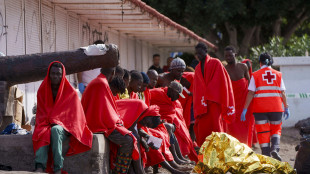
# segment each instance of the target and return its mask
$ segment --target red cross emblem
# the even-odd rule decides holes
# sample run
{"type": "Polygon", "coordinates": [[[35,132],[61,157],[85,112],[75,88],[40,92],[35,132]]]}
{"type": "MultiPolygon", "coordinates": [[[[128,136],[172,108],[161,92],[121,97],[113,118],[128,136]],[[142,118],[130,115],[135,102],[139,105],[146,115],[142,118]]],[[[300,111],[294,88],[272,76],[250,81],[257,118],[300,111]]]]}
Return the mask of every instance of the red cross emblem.
{"type": "Polygon", "coordinates": [[[266,72],[265,70],[265,74],[262,74],[263,81],[266,81],[268,85],[269,84],[273,84],[273,81],[276,80],[276,75],[271,72],[271,70],[267,70],[266,72]]]}

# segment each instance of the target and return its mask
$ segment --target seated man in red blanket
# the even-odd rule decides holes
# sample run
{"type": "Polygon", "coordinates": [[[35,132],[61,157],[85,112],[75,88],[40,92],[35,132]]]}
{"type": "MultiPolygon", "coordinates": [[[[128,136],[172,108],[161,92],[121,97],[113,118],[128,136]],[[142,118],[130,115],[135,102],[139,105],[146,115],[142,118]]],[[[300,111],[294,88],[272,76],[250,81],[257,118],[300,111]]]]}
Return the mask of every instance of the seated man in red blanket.
{"type": "Polygon", "coordinates": [[[150,81],[149,82],[148,86],[147,87],[148,89],[152,89],[155,88],[156,84],[157,85],[158,78],[158,74],[157,71],[156,71],[152,69],[147,71],[147,76],[148,76],[150,81]]]}
{"type": "Polygon", "coordinates": [[[132,160],[139,160],[139,153],[137,145],[137,141],[131,131],[124,127],[124,123],[120,118],[115,102],[115,100],[109,87],[108,81],[112,80],[115,72],[115,68],[101,68],[101,74],[90,83],[87,87],[83,94],[82,99],[82,104],[85,112],[87,123],[91,131],[95,133],[102,133],[113,143],[119,145],[116,160],[111,163],[112,167],[113,173],[127,173],[132,160]]]}
{"type": "MultiPolygon", "coordinates": [[[[184,155],[188,155],[189,158],[193,161],[197,161],[197,155],[194,149],[194,145],[190,137],[189,132],[185,123],[185,121],[183,117],[183,110],[181,105],[179,101],[178,100],[179,96],[180,96],[184,97],[182,93],[182,85],[179,83],[174,81],[170,83],[169,87],[163,88],[157,88],[150,90],[151,98],[151,105],[158,105],[160,108],[160,113],[162,117],[162,119],[164,119],[169,123],[174,124],[175,129],[175,133],[177,141],[181,149],[182,154],[184,155]]],[[[182,159],[182,155],[178,157],[182,159]]]]}
{"type": "Polygon", "coordinates": [[[46,168],[46,172],[52,172],[60,174],[63,167],[62,144],[65,139],[70,139],[70,147],[67,153],[67,157],[73,155],[90,150],[92,146],[92,134],[87,125],[83,109],[78,96],[75,90],[68,81],[65,76],[66,74],[65,67],[59,62],[52,62],[48,69],[47,75],[40,86],[37,95],[38,105],[37,103],[36,124],[32,138],[35,157],[36,172],[43,172],[46,168]],[[51,168],[53,163],[53,169],[51,168]]]}
{"type": "MultiPolygon", "coordinates": [[[[149,129],[153,129],[158,127],[161,123],[160,117],[159,110],[158,106],[154,105],[148,108],[144,102],[140,100],[134,99],[124,99],[116,101],[117,107],[120,114],[120,118],[124,121],[124,126],[133,132],[142,145],[140,150],[142,161],[135,161],[131,169],[137,174],[145,173],[142,166],[149,166],[153,164],[160,164],[171,172],[183,174],[184,172],[178,170],[170,165],[173,160],[171,153],[166,152],[165,143],[166,143],[160,132],[157,132],[158,134],[150,132],[149,129]],[[150,139],[154,139],[151,137],[157,137],[162,140],[160,146],[155,146],[153,142],[149,142],[150,139]],[[137,132],[139,127],[139,133],[137,132]],[[166,161],[169,160],[169,162],[166,161]]],[[[177,166],[182,170],[188,170],[188,168],[177,166]]],[[[115,153],[115,148],[111,148],[111,153],[115,153]]]]}

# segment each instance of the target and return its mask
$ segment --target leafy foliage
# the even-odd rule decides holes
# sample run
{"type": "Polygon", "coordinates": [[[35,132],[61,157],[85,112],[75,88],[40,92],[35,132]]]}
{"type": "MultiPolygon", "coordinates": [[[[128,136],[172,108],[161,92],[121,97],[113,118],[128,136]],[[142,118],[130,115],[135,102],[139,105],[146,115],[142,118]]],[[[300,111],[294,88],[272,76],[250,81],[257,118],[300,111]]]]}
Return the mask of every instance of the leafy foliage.
{"type": "Polygon", "coordinates": [[[305,56],[306,52],[310,53],[310,37],[307,35],[305,35],[301,37],[294,36],[286,43],[288,44],[283,45],[283,38],[281,37],[273,37],[270,41],[270,42],[261,46],[259,46],[251,48],[252,54],[252,56],[257,57],[261,54],[261,53],[266,52],[270,53],[273,57],[279,57],[298,56],[305,56]]]}
{"type": "Polygon", "coordinates": [[[308,53],[310,53],[310,38],[309,36],[305,34],[306,35],[300,36],[302,37],[294,36],[285,44],[283,44],[283,38],[281,37],[273,37],[270,41],[269,43],[260,46],[254,47],[251,48],[251,54],[250,58],[254,64],[256,70],[258,67],[258,58],[260,54],[264,52],[268,52],[270,54],[274,57],[279,57],[300,56],[304,56],[308,53]]]}
{"type": "MultiPolygon", "coordinates": [[[[168,0],[142,0],[146,3],[178,23],[185,26],[199,35],[206,38],[220,47],[219,54],[223,52],[223,48],[227,45],[232,45],[241,49],[241,56],[248,55],[248,48],[262,44],[269,43],[270,38],[277,36],[283,36],[285,43],[304,22],[309,22],[310,10],[310,0],[222,0],[168,0]],[[245,40],[250,37],[249,41],[245,40]]],[[[309,31],[309,25],[304,25],[301,32],[309,31]]],[[[224,56],[218,54],[219,57],[224,56]]]]}

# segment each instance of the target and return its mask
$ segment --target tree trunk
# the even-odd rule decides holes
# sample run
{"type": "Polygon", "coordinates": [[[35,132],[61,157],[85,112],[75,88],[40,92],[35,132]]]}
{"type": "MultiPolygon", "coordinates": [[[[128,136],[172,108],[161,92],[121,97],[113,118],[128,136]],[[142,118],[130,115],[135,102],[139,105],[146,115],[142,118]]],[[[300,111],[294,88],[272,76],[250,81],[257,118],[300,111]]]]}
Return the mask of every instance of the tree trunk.
{"type": "Polygon", "coordinates": [[[257,26],[257,27],[255,31],[255,37],[254,42],[250,45],[255,46],[256,46],[260,44],[261,42],[260,38],[261,30],[261,26],[257,26]]]}
{"type": "Polygon", "coordinates": [[[88,56],[80,49],[73,51],[69,51],[35,54],[28,55],[12,56],[0,57],[0,81],[6,81],[9,86],[16,84],[28,83],[44,79],[46,75],[49,64],[53,61],[59,61],[63,63],[66,69],[66,74],[71,74],[97,68],[106,67],[116,67],[119,63],[118,50],[110,44],[109,49],[104,55],[96,56],[88,56]]]}
{"type": "Polygon", "coordinates": [[[248,55],[251,41],[254,33],[257,27],[255,26],[253,27],[247,28],[243,27],[242,29],[244,33],[244,34],[240,47],[239,55],[244,56],[248,55]]]}
{"type": "Polygon", "coordinates": [[[281,27],[282,19],[279,15],[279,17],[275,22],[273,26],[273,36],[280,36],[281,34],[281,27]]]}
{"type": "Polygon", "coordinates": [[[237,34],[237,30],[235,26],[227,22],[225,22],[225,27],[227,32],[229,36],[229,42],[231,46],[235,47],[236,51],[237,50],[239,49],[238,45],[237,34]]]}

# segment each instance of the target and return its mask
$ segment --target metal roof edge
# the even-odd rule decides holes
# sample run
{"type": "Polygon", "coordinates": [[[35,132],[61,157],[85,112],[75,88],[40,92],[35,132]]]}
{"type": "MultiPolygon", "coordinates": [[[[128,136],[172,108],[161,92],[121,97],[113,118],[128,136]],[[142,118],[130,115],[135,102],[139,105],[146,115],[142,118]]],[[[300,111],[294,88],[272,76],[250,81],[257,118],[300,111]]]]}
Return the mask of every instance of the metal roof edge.
{"type": "Polygon", "coordinates": [[[199,36],[192,31],[181,25],[173,21],[169,18],[160,13],[156,10],[140,0],[126,0],[129,1],[135,5],[146,11],[153,16],[157,17],[160,21],[162,21],[168,25],[169,25],[179,30],[188,35],[199,42],[205,43],[206,45],[210,47],[215,51],[217,51],[218,47],[217,47],[213,44],[205,39],[199,36]]]}

